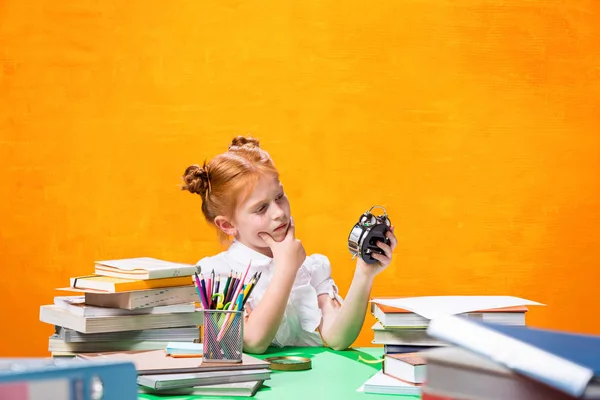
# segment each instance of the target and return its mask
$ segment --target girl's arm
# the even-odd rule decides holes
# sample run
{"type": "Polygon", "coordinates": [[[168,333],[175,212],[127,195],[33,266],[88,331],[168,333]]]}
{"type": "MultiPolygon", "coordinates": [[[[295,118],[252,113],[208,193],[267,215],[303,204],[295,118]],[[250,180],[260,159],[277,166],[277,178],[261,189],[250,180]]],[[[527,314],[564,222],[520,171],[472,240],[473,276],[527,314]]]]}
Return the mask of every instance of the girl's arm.
{"type": "Polygon", "coordinates": [[[256,307],[251,312],[244,322],[244,350],[248,352],[257,354],[264,353],[273,340],[281,322],[296,275],[293,265],[284,265],[280,264],[276,266],[274,275],[263,297],[256,307]]]}
{"type": "Polygon", "coordinates": [[[323,339],[327,345],[335,350],[343,350],[350,346],[356,339],[363,325],[374,277],[390,264],[392,256],[392,252],[397,243],[392,226],[386,237],[390,239],[390,246],[380,242],[377,245],[384,251],[384,255],[374,253],[373,257],[380,262],[370,265],[359,258],[357,262],[357,267],[348,293],[341,307],[336,300],[330,298],[327,294],[323,294],[318,297],[319,306],[322,312],[322,320],[319,328],[323,339]]]}
{"type": "Polygon", "coordinates": [[[244,350],[251,353],[264,353],[273,340],[281,323],[292,287],[299,269],[306,258],[306,254],[301,242],[295,238],[295,230],[292,218],[285,239],[280,242],[274,241],[272,237],[265,233],[260,234],[261,238],[268,244],[272,251],[275,265],[274,275],[266,291],[258,305],[254,308],[245,321],[244,332],[244,350]]]}

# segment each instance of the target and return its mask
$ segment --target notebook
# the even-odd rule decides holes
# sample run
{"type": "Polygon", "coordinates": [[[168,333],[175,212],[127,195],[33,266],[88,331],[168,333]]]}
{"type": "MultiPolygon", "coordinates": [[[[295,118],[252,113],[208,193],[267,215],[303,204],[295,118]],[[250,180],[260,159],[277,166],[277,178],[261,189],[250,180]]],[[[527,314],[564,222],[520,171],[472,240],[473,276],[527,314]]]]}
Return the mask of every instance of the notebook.
{"type": "Polygon", "coordinates": [[[91,360],[120,361],[129,361],[134,363],[139,375],[187,373],[216,371],[259,369],[270,368],[270,363],[243,353],[241,363],[233,363],[203,362],[203,358],[175,358],[167,356],[163,350],[147,351],[113,352],[98,353],[78,354],[79,358],[91,360]]]}

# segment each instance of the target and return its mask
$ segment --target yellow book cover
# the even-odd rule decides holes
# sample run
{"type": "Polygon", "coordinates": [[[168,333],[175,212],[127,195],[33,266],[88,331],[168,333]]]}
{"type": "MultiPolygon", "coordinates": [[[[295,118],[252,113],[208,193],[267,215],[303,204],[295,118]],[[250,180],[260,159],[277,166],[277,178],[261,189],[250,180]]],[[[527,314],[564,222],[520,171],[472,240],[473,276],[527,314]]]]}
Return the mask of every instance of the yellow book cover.
{"type": "Polygon", "coordinates": [[[184,276],[143,280],[138,280],[114,277],[95,275],[75,277],[70,278],[70,284],[71,288],[84,290],[89,289],[107,292],[122,292],[162,288],[180,286],[189,286],[193,284],[190,276],[184,276]]]}

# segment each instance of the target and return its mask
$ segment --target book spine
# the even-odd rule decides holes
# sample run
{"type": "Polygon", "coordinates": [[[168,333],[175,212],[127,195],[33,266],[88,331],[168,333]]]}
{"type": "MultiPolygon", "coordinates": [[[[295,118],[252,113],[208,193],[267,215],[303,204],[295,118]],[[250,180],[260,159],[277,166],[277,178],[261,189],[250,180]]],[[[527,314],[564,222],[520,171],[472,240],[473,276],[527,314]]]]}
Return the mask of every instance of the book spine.
{"type": "Polygon", "coordinates": [[[581,397],[593,375],[593,371],[587,368],[501,333],[475,322],[456,316],[448,316],[432,320],[427,331],[428,335],[466,349],[490,359],[516,372],[527,376],[535,380],[545,383],[574,397],[581,397]]]}

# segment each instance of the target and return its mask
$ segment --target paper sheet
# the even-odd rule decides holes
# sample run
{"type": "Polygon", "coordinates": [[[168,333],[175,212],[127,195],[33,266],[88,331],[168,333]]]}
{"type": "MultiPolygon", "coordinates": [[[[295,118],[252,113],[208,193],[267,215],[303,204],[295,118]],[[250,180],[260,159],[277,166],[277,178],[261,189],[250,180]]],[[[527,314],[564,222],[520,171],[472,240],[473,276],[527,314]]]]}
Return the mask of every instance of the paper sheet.
{"type": "Polygon", "coordinates": [[[529,300],[511,296],[426,296],[420,297],[388,299],[373,299],[372,302],[389,306],[408,310],[429,319],[481,310],[507,307],[537,305],[543,306],[545,304],[529,300]]]}

